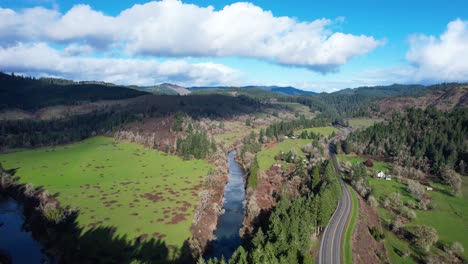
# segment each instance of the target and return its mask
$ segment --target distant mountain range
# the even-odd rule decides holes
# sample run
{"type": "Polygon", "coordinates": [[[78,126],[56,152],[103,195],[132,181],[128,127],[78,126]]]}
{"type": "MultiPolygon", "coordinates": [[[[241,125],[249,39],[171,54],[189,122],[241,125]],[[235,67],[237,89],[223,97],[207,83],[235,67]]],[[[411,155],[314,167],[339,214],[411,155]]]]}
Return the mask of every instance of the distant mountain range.
{"type": "Polygon", "coordinates": [[[206,91],[215,90],[227,90],[233,88],[238,88],[242,89],[253,90],[253,89],[271,92],[287,95],[313,95],[318,93],[309,91],[305,91],[294,87],[289,86],[285,87],[275,86],[245,86],[241,87],[225,86],[210,86],[188,87],[188,88],[172,84],[167,83],[163,83],[158,85],[146,87],[139,87],[142,91],[150,92],[156,94],[175,95],[177,94],[182,95],[186,95],[192,92],[206,91]]]}
{"type": "MultiPolygon", "coordinates": [[[[310,91],[306,91],[290,86],[280,87],[282,86],[243,86],[239,87],[227,86],[208,86],[184,87],[172,84],[164,83],[159,85],[148,87],[141,87],[142,90],[156,94],[160,94],[175,95],[175,94],[184,95],[194,92],[221,91],[228,90],[234,88],[249,90],[258,90],[293,96],[304,95],[316,95],[320,93],[310,91]]],[[[402,85],[404,84],[394,84],[386,86],[375,86],[352,88],[347,88],[330,94],[345,94],[360,95],[374,97],[380,97],[417,96],[421,96],[429,92],[436,90],[445,90],[450,87],[459,84],[453,83],[446,83],[444,84],[431,85],[427,86],[416,84],[402,85]]]]}
{"type": "Polygon", "coordinates": [[[445,83],[443,84],[439,84],[427,86],[416,84],[402,85],[404,84],[394,84],[386,86],[372,86],[368,87],[348,88],[333,93],[336,94],[352,94],[369,96],[378,97],[384,97],[407,96],[420,96],[425,94],[431,91],[438,90],[443,90],[448,88],[451,86],[459,84],[454,83],[445,83]]]}
{"type": "Polygon", "coordinates": [[[77,82],[63,79],[47,78],[38,79],[0,73],[0,109],[16,108],[21,109],[35,109],[55,105],[72,105],[103,100],[121,100],[149,94],[176,95],[186,95],[192,93],[222,93],[233,95],[238,94],[241,89],[245,94],[263,97],[268,97],[270,93],[294,96],[312,96],[316,97],[339,95],[353,95],[368,96],[370,100],[379,99],[388,99],[378,103],[384,108],[395,106],[401,108],[413,106],[418,107],[432,106],[442,109],[449,109],[467,106],[467,90],[468,84],[448,83],[427,86],[414,84],[410,85],[395,84],[387,86],[359,87],[352,89],[345,89],[332,93],[317,93],[303,90],[289,86],[284,87],[276,86],[254,86],[232,87],[228,86],[200,87],[184,87],[167,83],[147,87],[125,86],[93,81],[77,82]]]}
{"type": "MultiPolygon", "coordinates": [[[[241,87],[237,87],[235,88],[246,89],[254,89],[272,92],[280,94],[289,95],[312,95],[317,94],[317,93],[309,91],[305,91],[294,87],[288,86],[284,87],[278,86],[243,86],[241,87]]],[[[193,87],[187,88],[192,92],[208,90],[226,90],[234,87],[230,86],[211,86],[213,87],[208,86],[204,86],[202,87],[193,87]]]]}
{"type": "Polygon", "coordinates": [[[158,85],[146,87],[140,87],[141,90],[155,94],[166,95],[186,95],[191,93],[191,91],[184,87],[172,84],[167,83],[163,83],[158,85]]]}

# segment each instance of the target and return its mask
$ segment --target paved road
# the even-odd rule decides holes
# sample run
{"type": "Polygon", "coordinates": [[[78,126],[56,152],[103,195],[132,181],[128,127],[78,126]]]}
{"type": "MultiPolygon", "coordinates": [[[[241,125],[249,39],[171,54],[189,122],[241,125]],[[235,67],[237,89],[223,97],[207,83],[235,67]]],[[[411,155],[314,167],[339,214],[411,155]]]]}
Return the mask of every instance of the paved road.
{"type": "MultiPolygon", "coordinates": [[[[319,264],[329,264],[342,263],[342,253],[344,233],[346,228],[346,224],[351,212],[352,206],[351,196],[343,181],[341,179],[342,191],[342,196],[338,203],[338,205],[323,234],[320,246],[319,257],[319,264]]],[[[341,176],[336,158],[334,149],[330,148],[330,155],[334,163],[335,169],[339,176],[341,176]]]]}

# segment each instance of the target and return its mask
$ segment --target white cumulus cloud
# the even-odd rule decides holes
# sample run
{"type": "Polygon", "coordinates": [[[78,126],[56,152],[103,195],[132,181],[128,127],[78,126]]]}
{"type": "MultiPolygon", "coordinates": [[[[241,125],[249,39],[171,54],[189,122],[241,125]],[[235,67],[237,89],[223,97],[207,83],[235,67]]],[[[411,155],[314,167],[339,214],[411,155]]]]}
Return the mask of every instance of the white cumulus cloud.
{"type": "Polygon", "coordinates": [[[468,81],[468,21],[458,19],[448,23],[446,31],[438,37],[423,35],[415,35],[410,38],[410,48],[406,55],[407,60],[415,66],[414,80],[419,81],[468,81]]]}
{"type": "Polygon", "coordinates": [[[77,80],[96,80],[124,84],[147,85],[164,82],[175,82],[179,84],[188,86],[195,85],[206,85],[229,84],[238,82],[238,71],[220,64],[210,63],[189,63],[183,60],[176,60],[159,62],[155,60],[149,60],[129,58],[125,59],[119,58],[103,58],[76,56],[66,48],[62,52],[52,48],[45,43],[37,43],[27,44],[19,43],[14,46],[0,47],[0,70],[6,72],[14,72],[32,76],[51,76],[77,80]]]}
{"type": "Polygon", "coordinates": [[[87,5],[77,5],[64,14],[51,9],[37,8],[16,11],[9,9],[0,9],[0,44],[9,45],[16,42],[40,41],[57,43],[86,45],[98,50],[118,49],[131,55],[143,55],[173,57],[193,56],[198,57],[223,57],[230,56],[254,58],[278,64],[305,67],[322,73],[334,71],[354,57],[371,51],[383,43],[370,36],[348,34],[329,30],[334,21],[327,19],[320,19],[302,22],[290,17],[279,17],[251,3],[240,2],[229,5],[220,10],[215,10],[212,6],[204,7],[183,3],[178,0],[162,0],[134,6],[125,10],[115,16],[110,16],[98,11],[87,5]]]}

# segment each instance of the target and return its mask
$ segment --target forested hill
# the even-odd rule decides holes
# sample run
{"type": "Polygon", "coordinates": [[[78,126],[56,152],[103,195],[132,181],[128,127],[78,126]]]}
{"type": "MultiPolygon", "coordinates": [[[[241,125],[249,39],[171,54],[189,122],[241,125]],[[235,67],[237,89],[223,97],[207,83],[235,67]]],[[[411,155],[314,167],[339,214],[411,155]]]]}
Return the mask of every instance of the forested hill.
{"type": "Polygon", "coordinates": [[[465,166],[460,164],[465,162],[468,158],[468,151],[466,143],[468,139],[468,109],[464,108],[449,112],[443,112],[433,109],[411,109],[405,112],[394,114],[393,117],[386,122],[378,123],[366,129],[355,132],[350,135],[346,143],[350,147],[349,151],[373,155],[384,155],[393,157],[396,162],[408,167],[413,166],[426,171],[430,169],[435,172],[446,166],[452,169],[461,170],[465,171],[465,166]]]}
{"type": "Polygon", "coordinates": [[[449,89],[437,90],[432,91],[422,96],[416,97],[406,96],[408,97],[390,97],[382,98],[374,103],[378,106],[378,110],[382,113],[387,113],[397,111],[402,111],[408,108],[419,108],[423,109],[430,108],[435,108],[444,111],[449,111],[455,109],[468,107],[468,85],[464,84],[452,86],[449,89]]]}
{"type": "MultiPolygon", "coordinates": [[[[251,90],[261,90],[269,92],[271,92],[284,95],[312,95],[317,94],[314,92],[301,90],[294,87],[289,86],[285,87],[275,86],[245,86],[241,87],[237,87],[240,89],[251,90]]],[[[224,86],[216,86],[214,87],[192,87],[188,88],[189,90],[193,92],[209,90],[228,90],[236,87],[224,86]]]]}
{"type": "Polygon", "coordinates": [[[85,102],[104,100],[111,100],[124,99],[149,94],[146,92],[128,88],[129,87],[119,86],[96,82],[76,82],[54,79],[37,79],[0,73],[0,110],[10,108],[17,108],[27,110],[35,110],[44,107],[56,105],[70,105],[85,102]]]}
{"type": "Polygon", "coordinates": [[[408,96],[420,96],[425,94],[431,91],[438,90],[446,90],[461,84],[455,83],[442,83],[444,84],[439,84],[427,86],[414,84],[408,85],[399,84],[395,84],[387,86],[379,86],[351,88],[340,90],[332,94],[349,94],[362,95],[376,97],[385,97],[408,96]]]}
{"type": "Polygon", "coordinates": [[[167,83],[157,85],[148,87],[141,87],[142,90],[156,94],[169,95],[185,95],[190,94],[190,90],[187,89],[181,86],[176,85],[167,83]]]}

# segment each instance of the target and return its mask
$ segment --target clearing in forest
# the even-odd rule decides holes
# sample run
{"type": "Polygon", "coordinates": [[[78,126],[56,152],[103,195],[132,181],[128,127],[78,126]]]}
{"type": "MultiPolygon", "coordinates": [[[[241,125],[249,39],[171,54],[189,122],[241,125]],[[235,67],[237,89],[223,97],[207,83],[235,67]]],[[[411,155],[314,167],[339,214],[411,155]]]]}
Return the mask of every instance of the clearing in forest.
{"type": "Polygon", "coordinates": [[[375,124],[383,121],[383,119],[379,118],[354,118],[348,120],[350,126],[356,129],[366,128],[371,126],[375,124]]]}
{"type": "Polygon", "coordinates": [[[293,151],[297,155],[304,157],[305,155],[302,150],[307,144],[311,142],[311,139],[286,139],[281,142],[270,148],[261,150],[257,155],[258,162],[260,171],[265,171],[269,169],[275,162],[275,156],[282,152],[286,152],[293,151]]]}
{"type": "Polygon", "coordinates": [[[334,131],[336,134],[340,132],[339,129],[332,127],[328,126],[326,127],[319,127],[309,128],[298,130],[295,131],[294,134],[299,136],[303,131],[307,131],[309,133],[313,132],[315,134],[319,134],[328,138],[334,131]]]}

